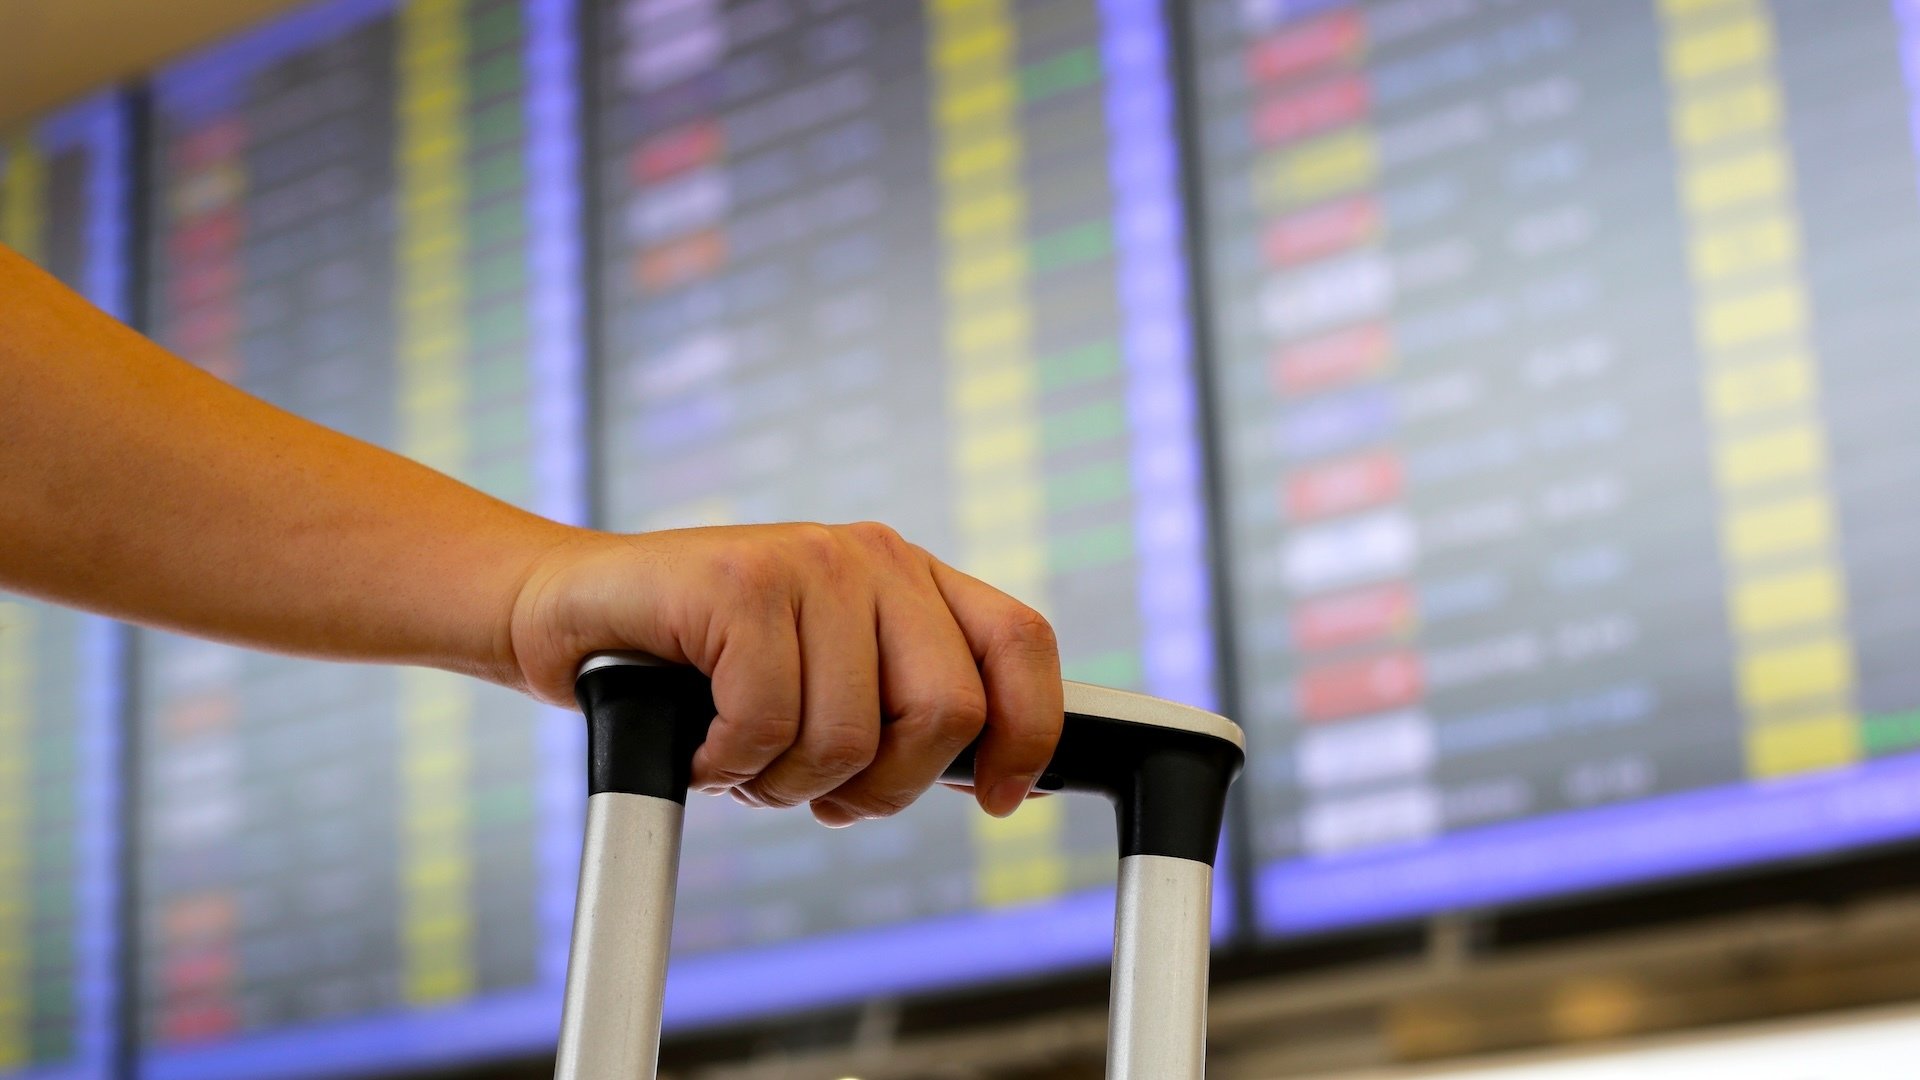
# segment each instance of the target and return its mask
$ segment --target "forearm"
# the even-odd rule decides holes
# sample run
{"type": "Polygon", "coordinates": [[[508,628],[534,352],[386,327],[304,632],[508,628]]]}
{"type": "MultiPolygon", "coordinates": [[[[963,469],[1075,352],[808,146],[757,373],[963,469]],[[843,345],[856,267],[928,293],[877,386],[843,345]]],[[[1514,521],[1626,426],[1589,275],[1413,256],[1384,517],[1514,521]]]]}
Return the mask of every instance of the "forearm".
{"type": "Polygon", "coordinates": [[[331,658],[426,664],[516,682],[507,623],[514,597],[536,559],[566,541],[571,531],[500,502],[428,468],[290,415],[202,373],[110,319],[10,251],[0,247],[0,550],[0,586],[146,624],[278,651],[331,658]]]}

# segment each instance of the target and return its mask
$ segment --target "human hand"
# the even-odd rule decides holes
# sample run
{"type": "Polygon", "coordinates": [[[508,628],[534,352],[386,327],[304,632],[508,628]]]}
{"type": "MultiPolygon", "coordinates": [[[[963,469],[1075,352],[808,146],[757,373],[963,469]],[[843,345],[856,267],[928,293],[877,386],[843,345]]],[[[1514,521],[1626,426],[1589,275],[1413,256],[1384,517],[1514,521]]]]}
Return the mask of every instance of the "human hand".
{"type": "Polygon", "coordinates": [[[692,765],[695,789],[727,792],[750,805],[787,807],[810,803],[816,819],[835,827],[904,810],[984,730],[974,777],[981,807],[1001,817],[1016,809],[1051,758],[1062,725],[1062,687],[1056,643],[1050,625],[1033,609],[942,563],[881,524],[843,526],[799,524],[688,529],[632,535],[580,532],[535,562],[513,602],[507,632],[514,663],[530,692],[549,703],[571,705],[575,666],[594,650],[633,649],[696,667],[711,677],[718,716],[692,765]]]}

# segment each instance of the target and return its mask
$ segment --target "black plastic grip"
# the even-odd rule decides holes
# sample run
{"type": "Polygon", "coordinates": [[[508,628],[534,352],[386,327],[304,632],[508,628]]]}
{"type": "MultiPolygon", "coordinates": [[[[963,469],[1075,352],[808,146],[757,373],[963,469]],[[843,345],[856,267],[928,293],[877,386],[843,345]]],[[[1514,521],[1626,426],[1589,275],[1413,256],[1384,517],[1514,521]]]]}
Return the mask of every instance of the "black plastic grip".
{"type": "MultiPolygon", "coordinates": [[[[1068,713],[1052,760],[1035,785],[1037,790],[1098,793],[1107,797],[1115,806],[1122,856],[1160,855],[1213,864],[1216,856],[1229,788],[1244,766],[1244,751],[1229,741],[1200,733],[1085,714],[1068,713]]],[[[973,782],[975,747],[968,747],[943,774],[942,779],[960,783],[973,782]]]]}
{"type": "MultiPolygon", "coordinates": [[[[1081,713],[1067,713],[1055,755],[1035,786],[1042,791],[1094,792],[1106,796],[1116,807],[1122,856],[1162,855],[1212,864],[1217,851],[1228,789],[1244,765],[1244,752],[1231,741],[1198,732],[1081,713]]],[[[617,663],[589,668],[576,681],[576,694],[588,724],[589,793],[624,792],[686,802],[692,759],[715,716],[709,679],[691,667],[645,663],[617,663]]],[[[942,774],[945,781],[972,783],[976,748],[968,747],[942,774]]]]}
{"type": "Polygon", "coordinates": [[[576,697],[588,724],[589,794],[621,792],[662,798],[685,804],[690,780],[692,760],[715,716],[709,680],[694,668],[681,666],[619,664],[588,669],[576,679],[576,697]]]}

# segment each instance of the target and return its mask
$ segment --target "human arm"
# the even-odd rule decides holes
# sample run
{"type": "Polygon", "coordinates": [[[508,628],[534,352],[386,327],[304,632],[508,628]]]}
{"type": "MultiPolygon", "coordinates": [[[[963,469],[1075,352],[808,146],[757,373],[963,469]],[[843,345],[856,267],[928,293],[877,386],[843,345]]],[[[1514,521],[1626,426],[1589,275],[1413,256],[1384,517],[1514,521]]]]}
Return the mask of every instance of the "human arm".
{"type": "Polygon", "coordinates": [[[595,649],[630,648],[693,664],[714,677],[719,720],[696,762],[695,783],[775,806],[810,802],[831,825],[892,812],[912,799],[984,727],[979,798],[993,812],[1010,812],[1050,755],[1060,722],[1059,668],[1050,629],[1037,614],[877,526],[765,526],[622,535],[562,526],[503,503],[421,465],[293,416],[201,372],[106,316],[12,251],[0,251],[0,587],[136,622],[293,655],[458,670],[565,704],[575,663],[595,649]]]}

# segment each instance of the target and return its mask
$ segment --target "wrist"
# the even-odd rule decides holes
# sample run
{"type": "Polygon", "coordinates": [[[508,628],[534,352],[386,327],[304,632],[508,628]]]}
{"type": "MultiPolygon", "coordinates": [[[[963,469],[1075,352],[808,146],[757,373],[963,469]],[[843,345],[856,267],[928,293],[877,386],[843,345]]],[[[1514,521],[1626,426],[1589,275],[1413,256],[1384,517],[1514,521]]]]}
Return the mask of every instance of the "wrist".
{"type": "Polygon", "coordinates": [[[516,634],[518,614],[529,598],[543,590],[557,568],[569,561],[565,553],[590,542],[597,534],[591,530],[531,516],[511,543],[502,547],[509,553],[495,563],[500,575],[485,586],[485,639],[476,643],[476,672],[481,677],[512,689],[542,697],[532,685],[516,634]]]}
{"type": "Polygon", "coordinates": [[[496,680],[550,704],[571,706],[573,666],[591,649],[607,647],[602,634],[591,635],[582,627],[599,623],[605,612],[594,618],[582,614],[585,607],[627,607],[631,599],[607,597],[608,585],[589,570],[597,562],[631,556],[631,537],[584,528],[566,527],[550,535],[526,563],[502,610],[495,659],[504,676],[496,680]]]}

